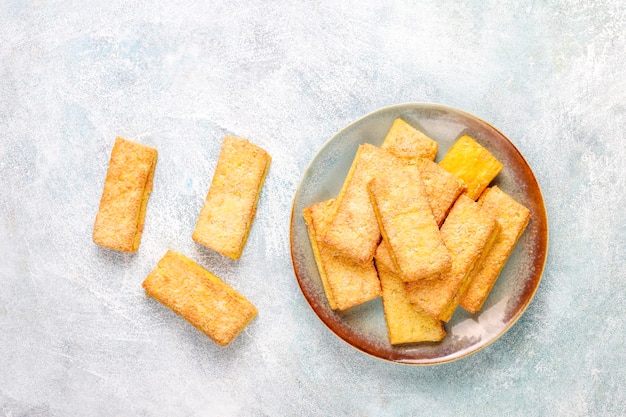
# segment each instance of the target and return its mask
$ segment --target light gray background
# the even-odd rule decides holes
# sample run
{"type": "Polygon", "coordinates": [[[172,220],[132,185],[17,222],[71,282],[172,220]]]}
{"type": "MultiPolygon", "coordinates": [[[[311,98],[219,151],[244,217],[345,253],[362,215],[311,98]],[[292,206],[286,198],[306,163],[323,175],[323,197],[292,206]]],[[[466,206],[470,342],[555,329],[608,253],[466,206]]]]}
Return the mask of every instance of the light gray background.
{"type": "Polygon", "coordinates": [[[462,415],[577,416],[626,414],[625,284],[626,126],[626,8],[621,1],[558,0],[521,2],[481,1],[391,1],[369,6],[367,2],[217,1],[190,4],[141,2],[25,2],[8,0],[0,3],[0,416],[192,415],[299,416],[462,415]],[[291,265],[288,232],[291,204],[301,174],[322,144],[344,125],[382,106],[413,101],[442,103],[471,112],[496,126],[521,150],[536,174],[544,194],[550,224],[550,249],[544,277],[534,301],[520,321],[496,343],[471,357],[447,365],[425,368],[396,365],[368,357],[345,344],[324,327],[301,296],[291,265]],[[259,203],[258,214],[241,261],[228,261],[192,243],[190,236],[212,175],[222,137],[226,132],[246,137],[270,152],[273,162],[259,203]],[[145,296],[140,284],[168,248],[187,254],[234,286],[257,306],[261,314],[231,346],[221,349],[177,316],[145,296]],[[120,254],[95,247],[90,238],[112,144],[117,134],[158,148],[160,153],[142,244],[137,255],[120,254]]]}

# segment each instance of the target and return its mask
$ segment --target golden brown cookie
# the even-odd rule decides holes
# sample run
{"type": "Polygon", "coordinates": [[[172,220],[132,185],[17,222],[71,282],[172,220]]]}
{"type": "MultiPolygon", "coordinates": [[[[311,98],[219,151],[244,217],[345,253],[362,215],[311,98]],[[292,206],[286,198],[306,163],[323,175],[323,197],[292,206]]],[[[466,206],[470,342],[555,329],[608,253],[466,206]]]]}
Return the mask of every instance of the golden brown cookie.
{"type": "Polygon", "coordinates": [[[421,157],[433,161],[437,155],[438,149],[438,143],[430,138],[398,117],[393,123],[381,146],[382,149],[386,150],[400,158],[412,158],[421,157]]]}
{"type": "Polygon", "coordinates": [[[469,136],[462,136],[452,146],[441,161],[440,166],[449,172],[455,175],[463,182],[466,187],[465,194],[473,200],[476,200],[484,190],[503,168],[503,164],[498,161],[495,156],[469,136]]]}
{"type": "Polygon", "coordinates": [[[214,275],[190,259],[174,251],[168,251],[155,268],[142,283],[148,295],[154,298],[187,320],[195,327],[221,346],[227,346],[257,315],[257,309],[245,298],[230,286],[214,275]]]}
{"type": "Polygon", "coordinates": [[[375,175],[384,175],[399,160],[390,153],[368,143],[360,146],[343,186],[334,203],[334,212],[326,234],[324,238],[325,243],[336,248],[341,253],[361,263],[366,263],[371,261],[381,236],[377,220],[367,190],[367,184],[375,175]]]}
{"type": "Polygon", "coordinates": [[[154,172],[158,154],[156,149],[118,137],[113,146],[98,212],[95,220],[92,238],[94,243],[107,248],[127,252],[137,252],[140,243],[148,200],[152,189],[154,172]]]}
{"type": "Polygon", "coordinates": [[[332,209],[333,199],[315,204],[304,209],[303,214],[312,246],[315,258],[329,304],[332,309],[344,310],[380,296],[380,285],[375,267],[372,260],[366,263],[358,263],[340,253],[333,248],[324,243],[322,238],[328,226],[332,209]]]}
{"type": "Polygon", "coordinates": [[[442,224],[450,209],[458,197],[465,188],[462,182],[454,175],[445,170],[432,161],[424,158],[419,158],[416,162],[419,168],[424,190],[429,202],[434,218],[439,226],[442,224]]]}
{"type": "Polygon", "coordinates": [[[257,202],[272,158],[266,151],[244,139],[231,136],[226,136],[223,141],[214,175],[194,231],[192,235],[193,240],[223,255],[233,259],[239,259],[241,255],[256,213],[257,202]]]}
{"type": "Polygon", "coordinates": [[[491,248],[487,253],[482,263],[471,272],[469,287],[461,299],[460,303],[467,311],[474,313],[480,309],[496,281],[501,271],[530,220],[530,211],[496,186],[486,189],[477,201],[482,210],[495,218],[500,227],[500,231],[491,248]]]}
{"type": "Polygon", "coordinates": [[[434,342],[442,340],[446,333],[442,321],[435,318],[426,313],[410,302],[405,289],[405,284],[395,269],[386,242],[382,241],[374,255],[382,289],[382,300],[388,333],[391,344],[399,344],[430,341],[434,342]]]}
{"type": "Polygon", "coordinates": [[[498,227],[494,218],[480,209],[479,205],[464,194],[457,199],[441,229],[443,240],[452,257],[452,267],[448,272],[443,274],[438,279],[416,281],[406,284],[407,292],[410,300],[429,314],[442,320],[447,321],[451,318],[469,282],[469,276],[474,265],[480,262],[481,257],[487,251],[497,235],[498,227]]]}
{"type": "Polygon", "coordinates": [[[394,167],[390,169],[382,175],[376,176],[372,179],[368,186],[372,202],[383,238],[387,243],[393,260],[403,280],[408,282],[427,279],[450,270],[451,258],[448,250],[445,245],[437,224],[433,216],[429,202],[424,191],[418,167],[397,162],[394,167]]]}

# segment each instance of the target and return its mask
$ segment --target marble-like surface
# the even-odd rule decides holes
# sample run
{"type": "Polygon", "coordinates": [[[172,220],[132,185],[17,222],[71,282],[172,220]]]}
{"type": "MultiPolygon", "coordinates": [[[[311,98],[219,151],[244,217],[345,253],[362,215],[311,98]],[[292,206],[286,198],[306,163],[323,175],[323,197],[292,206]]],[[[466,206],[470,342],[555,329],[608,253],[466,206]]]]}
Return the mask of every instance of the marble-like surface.
{"type": "Polygon", "coordinates": [[[626,415],[626,310],[624,284],[626,273],[626,182],[624,132],[626,128],[626,8],[621,0],[551,0],[540,2],[459,1],[319,2],[266,1],[162,2],[27,2],[9,0],[0,4],[0,334],[0,416],[197,415],[273,416],[282,415],[408,416],[412,415],[611,416],[626,415]],[[441,103],[460,108],[491,122],[516,144],[534,170],[544,193],[550,227],[550,247],[544,277],[534,300],[520,321],[492,346],[460,361],[436,367],[406,367],[371,358],[346,345],[323,326],[301,295],[291,267],[288,233],[291,203],[302,172],[325,141],[346,124],[380,107],[413,101],[441,103]],[[273,159],[246,249],[240,261],[229,261],[194,244],[190,236],[214,169],[221,139],[227,133],[246,137],[269,151],[273,159]],[[234,286],[258,307],[260,315],[228,348],[219,348],[190,325],[144,295],[141,282],[168,248],[187,254],[234,286]],[[103,250],[90,240],[112,142],[117,134],[158,148],[160,153],[140,251],[132,256],[103,250]]]}

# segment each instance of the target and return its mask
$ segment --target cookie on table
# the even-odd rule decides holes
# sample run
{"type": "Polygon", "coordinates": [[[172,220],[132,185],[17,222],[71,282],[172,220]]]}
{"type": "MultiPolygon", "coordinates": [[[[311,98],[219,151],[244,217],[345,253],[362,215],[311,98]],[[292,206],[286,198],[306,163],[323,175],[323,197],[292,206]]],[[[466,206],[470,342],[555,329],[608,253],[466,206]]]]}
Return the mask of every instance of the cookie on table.
{"type": "Polygon", "coordinates": [[[258,312],[254,305],[225,282],[190,259],[179,253],[169,250],[158,263],[157,267],[152,271],[144,281],[142,285],[148,295],[154,298],[184,318],[220,346],[226,346],[257,316],[258,312]]]}
{"type": "Polygon", "coordinates": [[[157,149],[117,137],[112,150],[98,212],[95,220],[92,238],[94,243],[100,246],[124,252],[136,252],[139,248],[149,196],[152,190],[154,173],[158,154],[157,149]]]}
{"type": "Polygon", "coordinates": [[[191,238],[198,243],[223,255],[235,260],[240,258],[256,213],[256,209],[261,190],[271,161],[270,155],[264,150],[245,139],[232,136],[226,136],[223,141],[213,178],[191,238]]]}

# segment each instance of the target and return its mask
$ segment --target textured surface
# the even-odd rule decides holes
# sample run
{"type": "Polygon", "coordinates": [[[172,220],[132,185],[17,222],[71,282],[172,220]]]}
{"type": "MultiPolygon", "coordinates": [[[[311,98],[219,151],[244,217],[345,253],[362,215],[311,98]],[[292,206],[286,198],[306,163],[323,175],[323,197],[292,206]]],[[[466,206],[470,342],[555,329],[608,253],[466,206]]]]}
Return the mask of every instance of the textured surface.
{"type": "Polygon", "coordinates": [[[464,189],[463,185],[455,175],[451,174],[434,162],[420,157],[417,162],[420,172],[422,182],[424,186],[424,190],[428,198],[433,215],[439,226],[443,223],[451,207],[461,193],[464,189]]]}
{"type": "Polygon", "coordinates": [[[0,246],[0,416],[113,415],[409,415],[430,410],[439,415],[626,415],[625,368],[626,299],[622,286],[626,274],[625,173],[626,87],[625,79],[626,11],[622,1],[551,0],[540,2],[390,2],[371,7],[360,2],[198,2],[193,5],[138,3],[3,2],[0,8],[0,246]],[[312,312],[299,291],[290,263],[288,235],[291,202],[302,172],[324,142],[346,123],[385,105],[412,101],[438,102],[464,109],[492,123],[516,144],[536,173],[543,192],[550,221],[550,248],[545,273],[535,299],[519,322],[497,342],[473,356],[440,367],[418,368],[389,364],[359,353],[331,334],[312,312]],[[244,136],[268,151],[273,158],[247,244],[239,261],[229,261],[192,242],[191,234],[213,173],[224,134],[244,136]],[[198,331],[145,296],[140,283],[168,249],[180,251],[225,280],[258,307],[259,315],[228,348],[219,348],[198,331]],[[111,147],[117,135],[157,148],[160,154],[138,254],[120,254],[96,247],[90,240],[111,147]]]}

